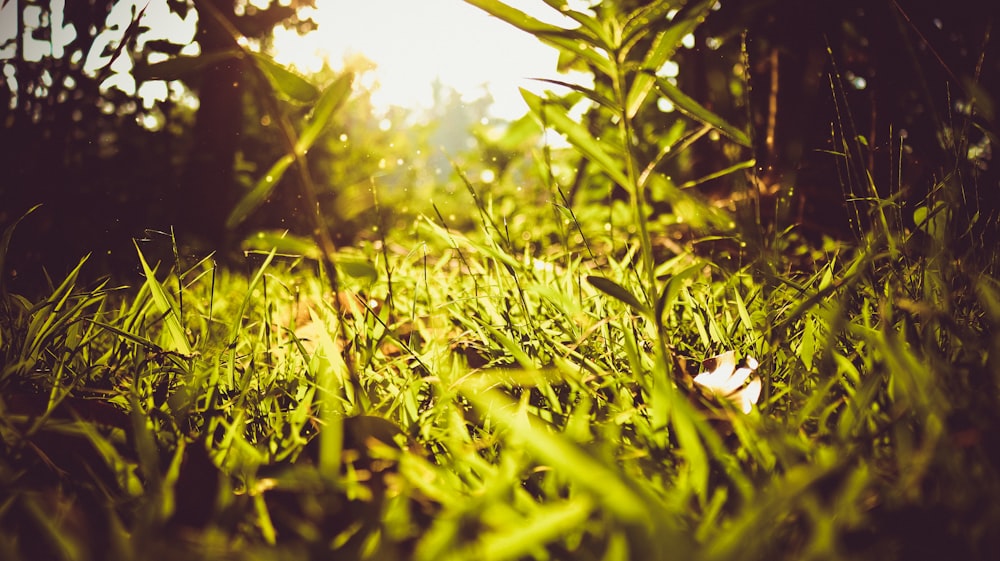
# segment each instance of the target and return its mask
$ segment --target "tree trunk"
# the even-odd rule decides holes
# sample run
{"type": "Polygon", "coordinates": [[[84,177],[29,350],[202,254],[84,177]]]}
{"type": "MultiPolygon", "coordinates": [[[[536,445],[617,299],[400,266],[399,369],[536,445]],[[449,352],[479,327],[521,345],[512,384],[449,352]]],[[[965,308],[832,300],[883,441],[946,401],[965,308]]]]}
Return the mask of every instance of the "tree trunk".
{"type": "MultiPolygon", "coordinates": [[[[210,66],[203,71],[199,91],[200,106],[197,112],[191,153],[189,158],[185,180],[178,190],[176,219],[178,236],[183,240],[194,238],[214,249],[225,249],[231,241],[225,229],[225,221],[238,197],[238,189],[234,175],[234,162],[242,130],[244,75],[242,60],[228,59],[210,66]]],[[[212,18],[211,13],[199,14],[197,37],[203,54],[231,48],[233,39],[212,18]]],[[[220,14],[233,14],[234,0],[208,0],[220,14]]]]}

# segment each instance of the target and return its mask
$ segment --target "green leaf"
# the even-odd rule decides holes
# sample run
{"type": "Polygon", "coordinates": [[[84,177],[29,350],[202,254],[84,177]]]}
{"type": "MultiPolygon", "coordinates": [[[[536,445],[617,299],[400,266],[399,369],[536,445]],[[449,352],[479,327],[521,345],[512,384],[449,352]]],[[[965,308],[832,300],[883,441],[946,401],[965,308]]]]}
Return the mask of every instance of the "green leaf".
{"type": "Polygon", "coordinates": [[[652,310],[644,304],[631,292],[619,284],[611,280],[604,277],[590,275],[586,277],[589,283],[602,292],[620,301],[630,307],[638,313],[647,317],[652,317],[652,310]]]}
{"type": "Polygon", "coordinates": [[[913,219],[917,228],[935,240],[942,240],[947,227],[947,205],[942,201],[935,201],[932,203],[921,205],[914,209],[913,214],[913,219]]]}
{"type": "Polygon", "coordinates": [[[540,97],[526,90],[521,89],[522,96],[531,110],[559,132],[566,135],[570,143],[597,165],[614,181],[620,185],[628,187],[630,183],[620,166],[618,161],[608,155],[597,140],[593,138],[585,128],[570,117],[563,108],[547,103],[540,97]]]}
{"type": "MultiPolygon", "coordinates": [[[[656,37],[641,66],[645,71],[638,74],[628,92],[626,106],[630,118],[635,116],[645,101],[653,86],[655,74],[676,52],[685,36],[693,32],[702,22],[715,0],[707,0],[685,12],[684,16],[656,37]]],[[[627,52],[642,38],[652,22],[640,17],[629,21],[633,25],[629,28],[630,36],[623,41],[623,51],[627,52]],[[646,27],[642,27],[644,20],[646,27]]],[[[657,15],[657,10],[653,10],[647,17],[657,15]]]]}
{"type": "Polygon", "coordinates": [[[258,231],[243,241],[242,246],[243,250],[267,252],[275,251],[279,254],[286,255],[296,255],[316,260],[320,259],[321,255],[320,251],[313,240],[294,235],[286,231],[258,231]]]}
{"type": "Polygon", "coordinates": [[[298,74],[279,64],[269,57],[258,53],[251,53],[258,67],[268,78],[276,90],[291,99],[305,103],[314,102],[319,95],[319,91],[314,85],[298,74]]]}
{"type": "Polygon", "coordinates": [[[354,75],[350,71],[338,77],[323,93],[313,110],[308,124],[296,143],[295,150],[297,154],[305,154],[328,123],[337,110],[346,100],[350,96],[354,75]]]}
{"type": "Polygon", "coordinates": [[[582,94],[591,100],[599,104],[616,113],[620,113],[620,108],[614,101],[592,89],[573,83],[559,80],[540,78],[535,78],[534,80],[551,84],[567,88],[582,94]]]}
{"type": "Polygon", "coordinates": [[[566,52],[572,53],[588,61],[598,70],[608,76],[615,76],[615,67],[607,51],[600,44],[598,39],[574,30],[569,30],[545,23],[530,16],[497,0],[464,0],[469,4],[479,8],[511,25],[531,34],[540,40],[554,46],[566,52]]]}
{"type": "Polygon", "coordinates": [[[497,0],[464,0],[469,4],[474,6],[516,27],[534,35],[545,33],[555,33],[564,30],[560,27],[545,23],[497,0]]]}
{"type": "Polygon", "coordinates": [[[525,113],[523,116],[508,124],[502,136],[495,141],[499,149],[512,152],[520,150],[526,143],[530,143],[537,139],[541,134],[542,130],[537,119],[529,113],[525,113]]]}
{"type": "Polygon", "coordinates": [[[517,524],[507,524],[493,531],[487,531],[480,537],[467,558],[484,561],[493,560],[509,560],[530,558],[532,553],[576,530],[587,522],[594,506],[591,499],[583,495],[570,497],[568,500],[540,506],[526,519],[517,524]]]}
{"type": "Polygon", "coordinates": [[[687,279],[698,274],[706,265],[701,262],[697,262],[675,274],[671,275],[670,279],[665,283],[662,291],[657,301],[655,310],[657,321],[662,321],[662,315],[665,309],[672,307],[677,299],[681,289],[687,279]]]}
{"type": "Polygon", "coordinates": [[[633,11],[628,15],[622,28],[622,44],[627,46],[629,43],[633,43],[642,37],[646,35],[646,32],[653,28],[653,23],[657,21],[663,21],[671,11],[679,8],[674,2],[654,2],[633,11]]]}
{"type": "Polygon", "coordinates": [[[258,182],[254,188],[241,200],[232,211],[226,221],[227,229],[233,229],[240,224],[257,208],[266,200],[282,177],[289,166],[295,161],[295,157],[289,153],[279,159],[258,182]]]}
{"type": "Polygon", "coordinates": [[[672,398],[670,420],[678,443],[681,454],[685,457],[691,485],[697,496],[703,501],[707,496],[710,468],[710,463],[703,443],[699,435],[697,418],[688,403],[681,403],[680,399],[672,398]]]}
{"type": "Polygon", "coordinates": [[[749,169],[755,166],[756,160],[750,159],[711,173],[702,177],[681,184],[678,189],[688,189],[698,185],[744,169],[749,169]]]}
{"type": "Polygon", "coordinates": [[[343,274],[351,278],[368,281],[369,283],[377,281],[378,276],[378,270],[372,262],[368,258],[361,255],[354,255],[346,253],[342,253],[337,256],[336,264],[343,274]]]}
{"type": "Polygon", "coordinates": [[[226,50],[224,51],[217,51],[197,56],[179,56],[160,62],[152,64],[137,64],[133,74],[137,81],[162,80],[168,81],[181,79],[187,76],[195,74],[216,63],[224,60],[243,57],[243,52],[236,50],[226,50]]]}
{"type": "Polygon", "coordinates": [[[750,139],[745,133],[710,111],[696,101],[685,94],[676,86],[664,78],[656,77],[656,85],[661,92],[668,99],[684,114],[700,122],[714,127],[737,143],[746,147],[751,147],[750,139]]]}
{"type": "Polygon", "coordinates": [[[608,52],[614,51],[611,40],[606,29],[598,19],[584,12],[572,9],[565,0],[544,0],[549,6],[559,11],[560,14],[573,20],[580,24],[581,28],[587,31],[587,35],[592,39],[595,45],[608,52]]]}
{"type": "Polygon", "coordinates": [[[163,317],[164,333],[165,338],[164,349],[186,356],[192,355],[192,351],[185,330],[181,324],[176,311],[166,294],[161,284],[156,279],[155,274],[146,261],[137,242],[133,241],[138,254],[145,278],[145,285],[149,290],[155,307],[163,317]]]}

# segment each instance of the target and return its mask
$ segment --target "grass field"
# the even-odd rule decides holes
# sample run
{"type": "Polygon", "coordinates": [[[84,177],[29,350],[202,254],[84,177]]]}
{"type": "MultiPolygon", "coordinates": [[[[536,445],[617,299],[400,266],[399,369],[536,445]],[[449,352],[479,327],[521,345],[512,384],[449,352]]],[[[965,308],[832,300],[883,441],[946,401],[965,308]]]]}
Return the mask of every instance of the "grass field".
{"type": "Polygon", "coordinates": [[[952,215],[944,206],[914,231],[810,250],[792,239],[782,253],[738,252],[726,267],[690,250],[656,264],[657,299],[647,303],[632,263],[639,249],[587,224],[544,225],[545,216],[495,216],[484,202],[480,230],[460,233],[426,218],[398,236],[340,252],[337,296],[310,260],[262,252],[248,257],[249,275],[213,268],[211,260],[150,266],[137,254],[147,278],[138,288],[78,287],[72,274],[38,302],[5,293],[2,304],[2,531],[0,545],[4,559],[274,558],[393,558],[564,559],[925,558],[928,554],[989,559],[997,546],[996,323],[1000,317],[1000,289],[975,251],[957,256],[948,243],[952,215]],[[749,414],[724,396],[744,386],[712,391],[691,378],[720,361],[702,361],[730,351],[736,359],[756,358],[762,391],[749,414]]]}
{"type": "MultiPolygon", "coordinates": [[[[568,115],[570,104],[525,94],[536,116],[567,138],[569,154],[589,160],[595,178],[625,191],[624,200],[570,204],[554,170],[561,157],[544,147],[530,182],[503,190],[464,181],[460,218],[430,211],[322,258],[316,243],[277,235],[258,237],[239,268],[217,266],[211,256],[189,256],[168,236],[135,248],[143,281],[130,286],[82,282],[87,260],[33,299],[11,292],[0,282],[0,558],[8,561],[174,559],[658,560],[995,559],[1000,555],[1000,365],[998,255],[962,173],[944,173],[922,201],[910,202],[869,179],[847,186],[862,168],[843,121],[832,154],[845,167],[845,203],[853,214],[854,236],[813,240],[762,219],[754,188],[713,203],[658,172],[658,165],[713,132],[741,147],[750,139],[662,79],[638,70],[626,54],[604,60],[601,54],[648,46],[636,59],[658,69],[699,15],[647,46],[639,18],[618,28],[581,20],[580,34],[595,45],[558,40],[608,77],[608,90],[574,89],[605,111],[606,135],[597,138],[568,115]],[[689,121],[661,137],[662,146],[642,146],[639,108],[669,97],[689,121]],[[667,193],[670,211],[650,212],[653,192],[667,193]]],[[[490,0],[470,2],[546,37],[562,37],[490,0]]],[[[22,243],[14,223],[0,238],[0,271],[9,246],[22,243]]],[[[721,169],[712,179],[737,177],[755,164],[751,160],[721,169]]]]}

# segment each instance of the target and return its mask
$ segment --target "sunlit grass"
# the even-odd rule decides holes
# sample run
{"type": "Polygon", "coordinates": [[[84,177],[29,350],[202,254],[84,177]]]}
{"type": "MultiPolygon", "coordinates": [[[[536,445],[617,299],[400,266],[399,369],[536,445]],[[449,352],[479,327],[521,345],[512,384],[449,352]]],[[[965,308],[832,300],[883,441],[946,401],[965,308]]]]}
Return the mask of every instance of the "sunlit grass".
{"type": "MultiPolygon", "coordinates": [[[[639,79],[629,61],[600,59],[602,27],[594,26],[589,61],[620,89],[608,103],[616,134],[600,140],[568,121],[558,100],[528,99],[598,170],[590,180],[620,183],[630,200],[569,206],[546,153],[529,183],[482,187],[457,170],[467,211],[459,227],[438,211],[327,256],[336,269],[321,267],[317,245],[294,237],[258,236],[241,272],[217,267],[210,257],[187,263],[172,246],[173,262],[151,263],[139,246],[135,259],[145,281],[133,287],[79,286],[79,267],[35,302],[0,288],[0,521],[0,556],[4,559],[270,558],[461,559],[867,559],[941,557],[988,560],[999,545],[993,531],[1000,519],[997,448],[1000,295],[993,249],[972,242],[958,205],[963,184],[950,178],[915,208],[872,191],[852,201],[858,237],[815,247],[794,233],[741,222],[656,173],[657,162],[640,162],[629,104],[642,104],[652,79],[639,79]],[[652,218],[646,198],[664,192],[673,210],[652,218]]],[[[689,99],[680,99],[694,125],[691,143],[707,125],[744,142],[738,131],[689,99]]],[[[857,163],[841,129],[836,154],[853,173],[857,163]]],[[[495,2],[474,2],[530,27],[495,2]]],[[[1,258],[12,238],[13,226],[2,237],[1,258]]]]}
{"type": "Polygon", "coordinates": [[[309,260],[260,254],[249,275],[234,275],[201,263],[149,266],[145,285],[130,290],[76,287],[74,273],[38,303],[5,294],[3,312],[4,558],[133,558],[155,543],[164,557],[225,550],[238,557],[298,555],[333,550],[355,557],[456,558],[876,558],[883,552],[912,552],[906,528],[946,515],[962,522],[939,529],[943,542],[974,557],[985,555],[995,509],[981,502],[998,488],[989,455],[995,398],[995,326],[1000,310],[997,282],[960,262],[932,271],[922,255],[892,256],[881,242],[827,255],[817,270],[761,278],[756,262],[728,271],[687,253],[664,262],[656,272],[670,287],[654,322],[640,309],[638,281],[614,255],[598,265],[581,250],[559,253],[559,243],[533,245],[502,237],[502,217],[483,205],[479,232],[452,232],[430,218],[415,225],[418,244],[368,244],[344,254],[345,267],[341,294],[331,295],[309,260]],[[759,357],[764,392],[749,413],[693,383],[703,360],[732,350],[739,357],[759,357]],[[588,280],[598,274],[617,279],[612,290],[588,280]],[[654,349],[661,340],[671,360],[664,370],[654,349]]]}

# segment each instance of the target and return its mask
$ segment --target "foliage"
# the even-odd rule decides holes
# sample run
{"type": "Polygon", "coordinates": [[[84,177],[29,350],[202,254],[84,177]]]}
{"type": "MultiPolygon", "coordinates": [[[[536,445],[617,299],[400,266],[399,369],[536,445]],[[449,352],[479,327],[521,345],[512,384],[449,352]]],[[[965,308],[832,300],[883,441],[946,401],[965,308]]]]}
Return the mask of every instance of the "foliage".
{"type": "MultiPolygon", "coordinates": [[[[543,149],[533,169],[519,158],[485,163],[500,179],[482,184],[469,161],[457,169],[473,227],[456,228],[451,216],[439,212],[328,255],[336,270],[316,270],[324,247],[289,236],[261,237],[243,275],[205,259],[191,262],[172,237],[146,242],[135,256],[144,280],[133,288],[80,285],[85,259],[39,299],[18,295],[0,279],[0,554],[5,559],[263,558],[466,559],[992,559],[1000,545],[993,529],[1000,523],[1000,419],[998,254],[975,231],[964,174],[948,172],[921,201],[881,196],[880,186],[869,180],[847,106],[835,116],[830,152],[863,196],[850,201],[858,236],[811,245],[794,230],[767,231],[668,178],[660,164],[714,132],[742,147],[750,137],[654,73],[705,13],[703,4],[654,18],[658,4],[630,12],[608,2],[598,12],[565,10],[580,26],[569,30],[541,23],[497,2],[474,0],[478,6],[555,44],[600,78],[562,95],[526,96],[537,120],[519,120],[503,135],[480,132],[495,154],[514,146],[525,154],[547,126],[567,136],[569,149],[543,149]],[[662,147],[639,116],[660,97],[683,109],[662,147]],[[614,190],[621,204],[595,205],[585,196],[571,205],[569,162],[586,169],[584,186],[614,190]],[[592,104],[589,129],[568,117],[571,105],[586,97],[592,104]],[[736,361],[753,376],[732,404],[736,361]],[[671,205],[653,217],[649,201],[660,194],[671,205]],[[720,376],[726,389],[703,389],[720,376]],[[671,227],[661,238],[649,228],[671,227]]],[[[0,239],[0,266],[16,236],[12,225],[0,239]]],[[[958,159],[940,162],[943,171],[962,169],[958,159]]]]}
{"type": "MultiPolygon", "coordinates": [[[[125,277],[134,267],[129,239],[142,236],[145,229],[168,231],[174,226],[185,240],[194,237],[203,226],[222,226],[218,216],[228,214],[228,208],[206,221],[197,215],[217,193],[224,200],[232,198],[235,187],[222,180],[200,195],[202,204],[178,187],[192,185],[191,174],[201,178],[194,161],[207,156],[232,174],[233,157],[215,157],[222,143],[205,141],[206,129],[237,138],[242,112],[232,98],[227,105],[238,109],[236,123],[211,123],[198,112],[219,116],[225,113],[211,108],[210,81],[222,73],[209,71],[217,64],[232,62],[233,54],[209,48],[205,34],[195,34],[197,23],[211,20],[209,4],[221,6],[225,18],[225,2],[198,2],[207,13],[197,13],[190,1],[161,0],[134,6],[135,2],[91,0],[65,3],[34,1],[3,3],[4,22],[16,23],[0,54],[6,88],[2,88],[0,141],[8,148],[0,157],[6,180],[0,184],[0,222],[8,224],[37,203],[44,206],[20,229],[35,240],[29,248],[15,247],[10,260],[23,288],[44,283],[34,272],[46,267],[60,276],[71,270],[81,254],[92,250],[94,264],[125,277]],[[170,35],[172,25],[191,34],[170,35]]],[[[246,43],[246,50],[234,49],[250,58],[275,25],[283,24],[307,31],[311,24],[295,16],[297,8],[309,2],[276,3],[263,9],[230,2],[227,23],[246,43]]],[[[275,74],[281,70],[261,56],[252,59],[275,74]]]]}

